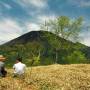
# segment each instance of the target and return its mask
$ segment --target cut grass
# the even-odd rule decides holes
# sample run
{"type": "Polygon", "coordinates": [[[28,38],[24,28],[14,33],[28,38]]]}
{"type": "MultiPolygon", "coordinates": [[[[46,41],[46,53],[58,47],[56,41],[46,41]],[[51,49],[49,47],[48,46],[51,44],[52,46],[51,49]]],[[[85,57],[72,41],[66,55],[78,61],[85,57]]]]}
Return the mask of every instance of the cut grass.
{"type": "Polygon", "coordinates": [[[75,64],[71,65],[56,65],[42,66],[32,67],[32,70],[31,68],[27,68],[26,72],[25,77],[24,79],[20,78],[12,78],[12,71],[13,73],[12,69],[7,69],[8,73],[7,77],[3,78],[0,78],[0,90],[90,90],[90,65],[88,64],[75,64]]]}

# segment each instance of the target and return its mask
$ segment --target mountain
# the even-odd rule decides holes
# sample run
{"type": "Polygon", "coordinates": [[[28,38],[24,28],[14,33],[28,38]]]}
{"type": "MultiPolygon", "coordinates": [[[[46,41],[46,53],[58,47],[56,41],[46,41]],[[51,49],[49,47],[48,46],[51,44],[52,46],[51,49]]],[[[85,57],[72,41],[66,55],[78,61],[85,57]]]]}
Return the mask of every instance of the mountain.
{"type": "MultiPolygon", "coordinates": [[[[74,60],[75,61],[68,60],[68,59],[67,57],[67,61],[65,57],[71,56],[71,57],[78,56],[83,57],[79,59],[83,59],[87,58],[87,54],[89,57],[88,51],[87,53],[87,48],[90,48],[82,44],[77,42],[78,43],[74,43],[70,41],[69,41],[57,36],[54,34],[50,32],[44,31],[34,31],[27,33],[21,36],[6,43],[0,46],[1,55],[3,53],[4,55],[8,57],[7,63],[9,62],[13,63],[13,59],[14,61],[16,57],[23,57],[24,60],[23,60],[26,64],[31,65],[33,63],[33,65],[37,65],[42,64],[44,65],[56,63],[60,63],[64,64],[71,63],[77,63],[79,62],[74,60]],[[73,56],[72,53],[74,53],[75,55],[73,56]],[[34,61],[34,63],[32,62],[34,61]],[[75,53],[76,51],[76,54],[75,53]]],[[[83,61],[80,61],[79,63],[81,62],[82,64],[83,61]]],[[[88,62],[86,61],[84,61],[84,62],[88,62]]],[[[12,64],[7,64],[10,65],[12,64]]]]}
{"type": "MultiPolygon", "coordinates": [[[[32,31],[30,32],[25,34],[19,37],[8,42],[2,45],[9,46],[10,46],[18,44],[18,45],[21,44],[26,44],[31,42],[31,44],[34,40],[35,41],[39,42],[37,41],[42,42],[46,42],[46,44],[49,38],[53,39],[53,40],[57,37],[57,40],[61,41],[59,40],[64,41],[70,43],[72,43],[73,45],[73,43],[62,38],[57,36],[56,35],[50,32],[44,31],[32,31]]],[[[84,46],[83,43],[82,45],[84,46]]]]}

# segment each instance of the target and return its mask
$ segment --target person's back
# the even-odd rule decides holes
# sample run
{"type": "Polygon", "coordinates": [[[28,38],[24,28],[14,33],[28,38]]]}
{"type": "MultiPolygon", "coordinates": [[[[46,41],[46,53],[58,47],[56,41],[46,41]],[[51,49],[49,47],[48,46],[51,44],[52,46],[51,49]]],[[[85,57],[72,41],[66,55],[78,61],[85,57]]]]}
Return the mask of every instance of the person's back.
{"type": "Polygon", "coordinates": [[[19,58],[16,60],[16,64],[13,65],[14,72],[14,76],[21,75],[23,75],[25,72],[26,65],[21,62],[22,61],[21,58],[19,58]]]}
{"type": "Polygon", "coordinates": [[[25,69],[26,65],[20,62],[19,62],[15,64],[14,65],[13,67],[15,71],[13,72],[15,73],[21,75],[19,74],[24,74],[25,73],[25,69]]]}

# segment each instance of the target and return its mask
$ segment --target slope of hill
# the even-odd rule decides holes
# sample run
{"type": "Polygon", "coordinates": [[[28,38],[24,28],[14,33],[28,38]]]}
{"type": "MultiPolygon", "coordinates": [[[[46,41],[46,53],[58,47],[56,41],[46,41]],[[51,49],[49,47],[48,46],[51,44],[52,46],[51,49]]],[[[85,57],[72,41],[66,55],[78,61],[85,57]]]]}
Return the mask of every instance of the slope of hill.
{"type": "MultiPolygon", "coordinates": [[[[47,44],[48,39],[52,38],[50,39],[54,40],[57,36],[57,42],[58,40],[61,41],[59,40],[63,41],[74,44],[71,42],[61,38],[50,32],[44,31],[33,31],[28,33],[27,33],[19,37],[8,42],[2,45],[4,45],[9,46],[10,44],[10,46],[18,44],[18,45],[21,44],[26,44],[31,42],[32,44],[33,41],[40,42],[46,42],[47,44]]],[[[49,41],[48,45],[50,43],[49,41]]]]}
{"type": "Polygon", "coordinates": [[[0,79],[0,90],[90,90],[90,65],[88,64],[75,64],[71,65],[54,65],[44,66],[40,66],[36,67],[28,68],[25,75],[25,78],[22,79],[21,77],[19,78],[12,78],[12,70],[10,69],[8,69],[8,74],[6,78],[0,79]]]}
{"type": "Polygon", "coordinates": [[[47,31],[32,31],[30,32],[25,34],[19,37],[8,42],[2,45],[9,45],[7,46],[11,45],[20,44],[25,44],[31,42],[32,44],[33,41],[37,41],[38,42],[39,41],[44,42],[48,40],[50,37],[52,40],[53,41],[56,37],[57,39],[56,43],[59,39],[59,41],[58,44],[61,40],[63,42],[67,42],[69,44],[75,45],[79,45],[81,47],[88,47],[83,44],[79,43],[74,43],[70,41],[68,41],[60,37],[59,37],[52,33],[47,31]]]}
{"type": "MultiPolygon", "coordinates": [[[[7,59],[12,61],[9,61],[9,63],[14,61],[17,56],[23,57],[24,61],[25,62],[29,65],[31,65],[34,59],[36,59],[36,63],[35,61],[34,65],[40,65],[44,64],[44,65],[56,63],[60,63],[64,64],[69,63],[78,63],[78,59],[77,61],[70,61],[66,60],[66,58],[64,57],[70,56],[70,54],[72,58],[73,55],[71,55],[75,50],[77,52],[74,52],[80,56],[82,57],[79,59],[85,59],[83,55],[84,54],[86,54],[85,58],[86,57],[87,57],[86,51],[85,51],[87,47],[87,46],[84,45],[80,43],[74,43],[70,41],[64,39],[55,35],[55,34],[45,31],[34,31],[27,33],[15,39],[8,42],[1,46],[0,47],[1,55],[2,53],[9,58],[7,59]],[[58,53],[57,62],[56,62],[55,58],[56,60],[56,53],[58,53]]],[[[82,63],[83,63],[83,61],[79,61],[82,63]]],[[[75,58],[77,56],[76,54],[75,58]]]]}

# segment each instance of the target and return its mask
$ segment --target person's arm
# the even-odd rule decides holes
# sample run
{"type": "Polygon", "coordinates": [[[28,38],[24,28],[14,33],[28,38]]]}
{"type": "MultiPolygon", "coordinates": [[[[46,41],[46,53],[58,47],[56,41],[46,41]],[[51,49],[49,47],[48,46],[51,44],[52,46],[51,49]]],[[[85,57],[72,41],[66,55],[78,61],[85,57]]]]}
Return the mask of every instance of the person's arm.
{"type": "Polygon", "coordinates": [[[26,65],[24,63],[24,71],[26,71],[26,65]]]}
{"type": "Polygon", "coordinates": [[[14,63],[13,68],[15,71],[15,65],[14,63]]]}
{"type": "Polygon", "coordinates": [[[5,70],[5,65],[2,61],[1,70],[1,71],[5,70]]]}

